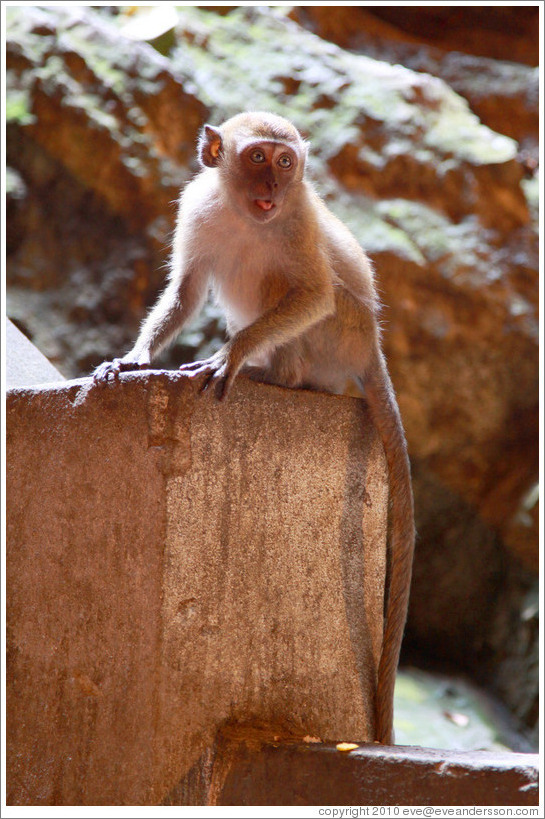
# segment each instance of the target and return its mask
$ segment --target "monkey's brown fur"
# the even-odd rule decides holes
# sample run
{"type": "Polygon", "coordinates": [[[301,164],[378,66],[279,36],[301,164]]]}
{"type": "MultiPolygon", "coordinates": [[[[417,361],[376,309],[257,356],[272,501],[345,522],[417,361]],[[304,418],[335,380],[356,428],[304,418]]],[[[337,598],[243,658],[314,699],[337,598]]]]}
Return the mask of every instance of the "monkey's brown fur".
{"type": "Polygon", "coordinates": [[[391,514],[387,597],[383,646],[378,670],[374,736],[381,743],[392,743],[394,684],[408,601],[414,541],[413,502],[406,444],[399,412],[381,348],[377,316],[379,307],[369,260],[351,233],[325,206],[304,176],[307,147],[290,121],[268,113],[244,113],[231,118],[218,129],[206,125],[200,137],[199,154],[203,169],[181,195],[169,280],[166,290],[144,323],[134,348],[122,358],[100,365],[93,376],[100,382],[125,370],[148,366],[155,355],[176,335],[203,303],[210,285],[226,313],[229,341],[209,360],[181,366],[181,370],[195,376],[204,375],[203,390],[214,382],[218,398],[225,398],[236,375],[243,366],[258,379],[290,387],[305,387],[343,393],[350,378],[360,382],[385,449],[389,471],[391,514]]]}

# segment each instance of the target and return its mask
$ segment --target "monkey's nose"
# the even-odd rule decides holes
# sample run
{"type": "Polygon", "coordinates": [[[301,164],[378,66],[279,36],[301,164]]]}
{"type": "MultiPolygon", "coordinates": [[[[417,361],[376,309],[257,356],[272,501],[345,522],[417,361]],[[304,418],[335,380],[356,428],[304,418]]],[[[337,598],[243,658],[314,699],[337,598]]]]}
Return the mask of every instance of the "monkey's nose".
{"type": "Polygon", "coordinates": [[[275,191],[278,187],[278,183],[276,179],[271,175],[266,181],[266,186],[271,193],[275,191]]]}

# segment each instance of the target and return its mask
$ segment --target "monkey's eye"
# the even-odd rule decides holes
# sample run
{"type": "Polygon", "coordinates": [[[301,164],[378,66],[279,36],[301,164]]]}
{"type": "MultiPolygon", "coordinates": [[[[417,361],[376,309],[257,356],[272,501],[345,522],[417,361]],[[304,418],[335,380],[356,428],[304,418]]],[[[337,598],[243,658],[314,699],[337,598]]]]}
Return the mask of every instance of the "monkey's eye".
{"type": "Polygon", "coordinates": [[[286,169],[290,168],[292,165],[292,160],[290,156],[285,154],[281,156],[278,160],[278,165],[283,168],[286,169]]]}
{"type": "Polygon", "coordinates": [[[265,162],[265,157],[264,153],[260,150],[255,150],[251,153],[250,157],[251,161],[257,164],[259,164],[265,162]]]}

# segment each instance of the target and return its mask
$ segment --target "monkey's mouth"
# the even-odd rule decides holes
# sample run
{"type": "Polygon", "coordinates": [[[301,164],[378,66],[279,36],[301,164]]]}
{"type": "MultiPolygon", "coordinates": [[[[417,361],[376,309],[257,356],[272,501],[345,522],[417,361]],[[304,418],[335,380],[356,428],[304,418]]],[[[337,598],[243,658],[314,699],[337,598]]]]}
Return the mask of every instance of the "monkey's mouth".
{"type": "Polygon", "coordinates": [[[264,211],[269,211],[273,209],[275,205],[271,200],[255,199],[254,201],[255,205],[264,211]]]}

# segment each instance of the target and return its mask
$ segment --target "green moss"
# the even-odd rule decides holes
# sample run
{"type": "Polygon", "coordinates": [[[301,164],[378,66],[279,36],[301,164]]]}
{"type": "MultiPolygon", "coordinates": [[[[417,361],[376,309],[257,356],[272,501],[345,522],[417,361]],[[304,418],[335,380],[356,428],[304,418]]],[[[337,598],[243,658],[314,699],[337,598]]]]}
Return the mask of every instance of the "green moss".
{"type": "Polygon", "coordinates": [[[54,24],[49,35],[43,34],[39,36],[34,35],[32,29],[37,26],[43,26],[46,31],[50,20],[44,10],[36,7],[26,7],[8,6],[6,10],[6,22],[7,40],[16,45],[20,55],[31,63],[38,63],[42,61],[45,55],[51,47],[51,43],[54,35],[54,24]]]}
{"type": "Polygon", "coordinates": [[[492,164],[506,162],[514,158],[517,152],[517,143],[511,138],[496,133],[481,123],[477,116],[470,111],[467,101],[445,86],[443,103],[439,111],[429,118],[424,139],[427,146],[444,154],[453,154],[472,164],[492,164]]]}
{"type": "Polygon", "coordinates": [[[20,88],[9,88],[10,83],[8,78],[8,89],[6,97],[6,123],[14,122],[21,126],[32,124],[36,119],[31,110],[31,104],[30,95],[27,90],[20,88]]]}
{"type": "MultiPolygon", "coordinates": [[[[99,129],[107,131],[113,134],[119,131],[119,122],[117,118],[104,110],[103,101],[101,97],[96,94],[83,92],[79,86],[76,93],[66,94],[64,98],[64,105],[84,111],[87,117],[92,124],[99,129]]],[[[132,135],[129,141],[132,142],[132,135]]],[[[126,140],[129,135],[125,135],[126,140]]]]}
{"type": "Polygon", "coordinates": [[[84,59],[89,68],[103,87],[111,89],[118,96],[122,96],[127,84],[127,74],[123,70],[116,67],[112,61],[111,54],[103,54],[95,47],[85,39],[77,36],[76,31],[72,35],[72,44],[78,51],[84,59]]]}
{"type": "Polygon", "coordinates": [[[476,217],[469,217],[458,223],[453,222],[437,211],[421,203],[400,199],[379,201],[376,206],[377,211],[386,221],[404,231],[417,247],[427,262],[432,264],[437,272],[446,279],[468,287],[479,288],[490,284],[502,275],[501,269],[491,266],[489,260],[489,248],[486,235],[476,217]]]}
{"type": "MultiPolygon", "coordinates": [[[[424,164],[452,154],[460,161],[481,164],[504,162],[515,156],[516,142],[494,133],[480,123],[465,101],[439,80],[416,75],[401,66],[392,66],[344,51],[304,30],[287,18],[284,9],[238,7],[224,17],[195,7],[184,7],[180,12],[181,45],[172,53],[175,64],[196,78],[199,96],[222,117],[247,109],[265,108],[288,116],[304,131],[312,134],[313,149],[325,159],[337,154],[347,142],[362,143],[362,120],[374,121],[392,135],[385,150],[410,151],[413,158],[424,164]],[[333,103],[324,108],[323,99],[333,103]]],[[[373,165],[380,164],[380,154],[372,154],[373,165]]]]}
{"type": "MultiPolygon", "coordinates": [[[[350,144],[366,170],[381,169],[397,157],[408,156],[428,172],[423,185],[439,183],[449,167],[455,172],[462,163],[477,164],[508,161],[514,154],[516,143],[483,127],[464,101],[439,80],[347,52],[305,30],[286,17],[286,8],[238,7],[223,16],[194,6],[177,9],[176,46],[171,53],[172,72],[189,79],[187,88],[211,109],[211,120],[217,122],[244,109],[267,109],[289,117],[312,141],[311,172],[320,179],[330,179],[328,162],[350,144]]],[[[22,76],[29,89],[39,80],[48,92],[62,98],[63,104],[84,111],[92,127],[106,130],[119,146],[126,169],[140,177],[151,163],[161,162],[146,131],[149,119],[135,101],[141,93],[151,97],[162,87],[161,60],[138,59],[129,51],[112,52],[112,39],[90,36],[86,25],[73,24],[74,15],[63,10],[38,11],[12,14],[12,28],[17,27],[17,45],[32,63],[22,76]],[[68,58],[78,55],[90,76],[89,82],[79,82],[68,58]],[[127,113],[118,118],[116,104],[108,110],[104,100],[114,101],[117,95],[127,113]],[[44,60],[44,43],[50,48],[55,37],[58,54],[44,60]],[[43,35],[34,35],[31,28],[39,21],[43,35]],[[52,35],[47,35],[49,19],[52,35]]],[[[372,202],[363,196],[343,194],[342,187],[332,183],[333,208],[370,253],[389,251],[420,266],[432,261],[445,277],[472,276],[476,283],[488,275],[482,270],[477,230],[465,220],[457,226],[428,206],[401,199],[372,202]]],[[[23,79],[18,77],[8,97],[8,118],[24,124],[31,121],[31,95],[19,89],[23,79]]],[[[537,185],[527,184],[524,190],[534,206],[537,200],[537,185]]]]}
{"type": "MultiPolygon", "coordinates": [[[[186,6],[177,10],[176,46],[171,51],[174,66],[195,82],[197,96],[222,118],[247,108],[265,108],[291,117],[302,130],[313,135],[313,149],[325,159],[338,153],[347,142],[363,143],[362,120],[373,120],[392,135],[388,140],[391,148],[406,138],[413,157],[424,164],[440,156],[454,155],[461,161],[477,164],[505,162],[515,155],[516,143],[485,128],[469,109],[466,102],[440,81],[415,74],[400,66],[392,66],[345,51],[303,29],[287,18],[288,8],[239,6],[224,16],[196,7],[186,6]]],[[[144,59],[142,69],[147,69],[146,75],[128,76],[123,64],[132,57],[119,52],[113,59],[109,43],[85,36],[85,26],[69,25],[73,18],[67,13],[57,35],[65,50],[79,54],[102,85],[121,97],[128,84],[150,83],[147,93],[155,92],[160,69],[144,59]]],[[[32,17],[8,8],[8,22],[20,46],[35,64],[40,63],[49,36],[32,36],[31,21],[45,23],[51,16],[51,29],[54,34],[60,13],[36,9],[32,17]]],[[[59,57],[48,60],[40,69],[43,82],[67,74],[59,57]]],[[[166,15],[166,10],[149,9],[141,14],[166,15]]],[[[372,157],[374,164],[380,161],[378,155],[372,157]]],[[[169,19],[176,19],[169,7],[169,19]]]]}
{"type": "Polygon", "coordinates": [[[449,233],[450,222],[433,209],[419,203],[402,199],[383,200],[376,205],[377,211],[387,222],[396,226],[409,236],[424,257],[429,261],[435,261],[453,251],[452,239],[449,233]]]}
{"type": "Polygon", "coordinates": [[[362,197],[346,197],[339,192],[330,204],[331,209],[350,229],[354,235],[365,249],[371,256],[377,253],[390,252],[418,265],[425,265],[426,258],[406,230],[393,224],[383,217],[375,202],[362,197]]]}

